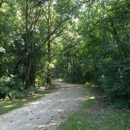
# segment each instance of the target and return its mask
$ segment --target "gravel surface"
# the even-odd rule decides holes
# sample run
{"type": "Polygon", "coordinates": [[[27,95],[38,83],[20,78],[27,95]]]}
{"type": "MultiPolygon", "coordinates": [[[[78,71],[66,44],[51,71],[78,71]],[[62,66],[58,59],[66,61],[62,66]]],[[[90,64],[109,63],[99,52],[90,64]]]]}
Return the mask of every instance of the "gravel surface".
{"type": "Polygon", "coordinates": [[[82,86],[55,81],[53,82],[57,85],[57,89],[55,89],[52,93],[48,94],[42,98],[38,100],[27,104],[21,108],[16,109],[12,111],[2,115],[0,115],[0,130],[55,130],[57,126],[64,122],[67,119],[68,115],[72,114],[75,111],[79,109],[79,108],[83,103],[88,98],[89,94],[86,88],[83,88],[82,86]]]}

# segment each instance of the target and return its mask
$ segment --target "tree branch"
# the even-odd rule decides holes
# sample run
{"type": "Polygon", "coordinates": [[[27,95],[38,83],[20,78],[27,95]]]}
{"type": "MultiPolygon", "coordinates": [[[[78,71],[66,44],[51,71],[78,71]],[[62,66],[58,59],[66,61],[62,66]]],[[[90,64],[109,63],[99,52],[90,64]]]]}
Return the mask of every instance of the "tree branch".
{"type": "Polygon", "coordinates": [[[5,0],[1,0],[0,4],[0,8],[1,8],[4,1],[5,0]]]}

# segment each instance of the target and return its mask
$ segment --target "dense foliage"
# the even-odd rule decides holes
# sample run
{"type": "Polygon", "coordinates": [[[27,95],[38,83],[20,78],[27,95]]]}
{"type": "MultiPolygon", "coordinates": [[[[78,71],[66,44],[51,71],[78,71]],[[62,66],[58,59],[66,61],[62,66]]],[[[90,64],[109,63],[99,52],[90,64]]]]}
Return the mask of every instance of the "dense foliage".
{"type": "Polygon", "coordinates": [[[103,89],[110,101],[114,102],[116,107],[120,107],[129,108],[130,106],[130,40],[130,9],[129,11],[130,4],[129,0],[82,0],[36,0],[38,1],[30,0],[1,0],[0,5],[0,77],[0,97],[4,98],[7,96],[13,95],[21,90],[26,90],[34,86],[51,85],[51,78],[63,78],[68,81],[82,83],[92,83],[103,89]]]}
{"type": "MultiPolygon", "coordinates": [[[[89,84],[93,83],[102,89],[106,94],[109,100],[113,102],[117,108],[118,107],[129,108],[130,106],[130,47],[130,16],[130,12],[129,8],[130,6],[130,2],[126,0],[110,1],[104,1],[106,0],[98,1],[95,0],[91,3],[86,4],[80,8],[78,18],[74,27],[75,21],[72,26],[72,30],[66,38],[67,42],[63,48],[63,55],[61,55],[57,63],[58,69],[60,71],[61,77],[65,77],[67,81],[85,83],[89,84]],[[75,32],[79,33],[76,36],[75,32]]],[[[64,34],[62,42],[65,40],[64,34]]]]}

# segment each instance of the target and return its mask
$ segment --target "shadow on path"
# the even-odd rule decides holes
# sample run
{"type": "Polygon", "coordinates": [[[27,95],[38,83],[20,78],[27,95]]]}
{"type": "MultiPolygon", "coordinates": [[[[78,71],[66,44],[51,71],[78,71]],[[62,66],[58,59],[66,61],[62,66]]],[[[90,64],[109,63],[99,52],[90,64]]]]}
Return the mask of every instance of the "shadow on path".
{"type": "Polygon", "coordinates": [[[44,97],[38,100],[25,105],[24,107],[16,109],[6,114],[0,115],[0,129],[3,130],[55,130],[58,125],[62,123],[66,120],[68,115],[69,115],[75,111],[78,110],[82,103],[88,98],[88,94],[87,89],[80,86],[56,81],[54,83],[58,85],[60,88],[53,91],[52,93],[48,94],[44,97]]]}

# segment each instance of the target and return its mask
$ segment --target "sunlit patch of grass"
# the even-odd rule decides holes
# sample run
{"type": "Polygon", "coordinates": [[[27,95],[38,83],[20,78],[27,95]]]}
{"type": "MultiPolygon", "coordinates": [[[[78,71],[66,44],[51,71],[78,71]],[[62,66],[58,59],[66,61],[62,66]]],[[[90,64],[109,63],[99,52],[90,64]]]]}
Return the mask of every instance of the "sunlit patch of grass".
{"type": "MultiPolygon", "coordinates": [[[[57,129],[58,130],[130,130],[130,110],[125,110],[127,111],[116,109],[111,109],[113,108],[105,109],[104,107],[104,111],[96,112],[98,111],[92,111],[91,109],[96,101],[96,94],[95,96],[94,91],[97,90],[93,88],[89,88],[90,93],[90,97],[89,98],[80,109],[80,110],[76,112],[68,118],[66,122],[60,125],[57,129]]],[[[98,107],[100,107],[99,105],[98,107]]]]}
{"type": "Polygon", "coordinates": [[[49,90],[45,90],[47,91],[41,92],[40,93],[35,95],[31,95],[31,96],[20,99],[12,100],[5,100],[0,102],[0,109],[1,107],[0,111],[0,115],[8,112],[17,108],[19,108],[23,106],[27,103],[34,101],[42,97],[46,94],[52,92],[49,90]]]}
{"type": "Polygon", "coordinates": [[[86,109],[93,107],[91,106],[95,103],[94,102],[95,97],[94,96],[91,96],[87,99],[87,103],[86,101],[82,107],[83,108],[88,108],[86,109]]]}
{"type": "Polygon", "coordinates": [[[8,105],[6,106],[2,107],[4,108],[9,108],[15,106],[13,105],[8,105]]]}

